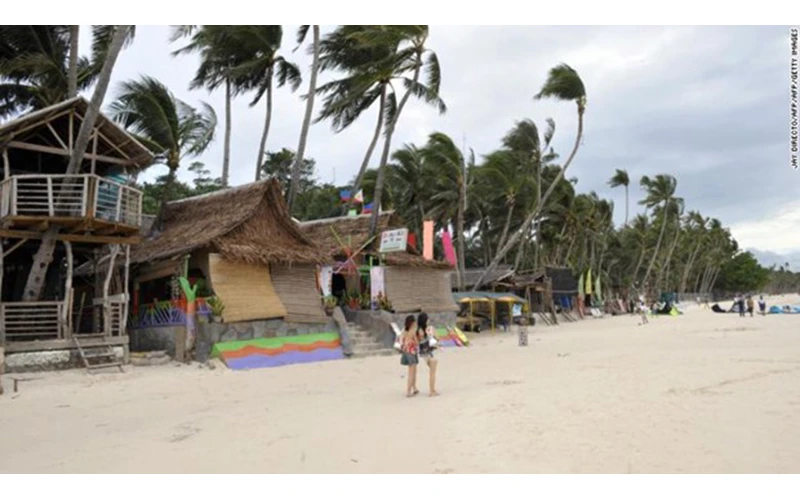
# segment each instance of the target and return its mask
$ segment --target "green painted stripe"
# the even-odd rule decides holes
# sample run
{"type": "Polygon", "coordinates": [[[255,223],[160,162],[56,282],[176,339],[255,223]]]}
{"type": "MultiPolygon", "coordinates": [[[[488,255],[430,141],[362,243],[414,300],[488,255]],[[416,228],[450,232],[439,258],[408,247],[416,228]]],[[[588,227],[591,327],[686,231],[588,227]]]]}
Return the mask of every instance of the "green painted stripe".
{"type": "Polygon", "coordinates": [[[212,357],[216,357],[220,356],[222,352],[238,350],[247,346],[253,346],[261,348],[275,349],[280,348],[288,344],[301,345],[311,344],[318,341],[330,342],[339,339],[339,334],[334,332],[323,333],[295,336],[268,338],[260,338],[248,340],[220,342],[215,344],[212,351],[212,357]]]}

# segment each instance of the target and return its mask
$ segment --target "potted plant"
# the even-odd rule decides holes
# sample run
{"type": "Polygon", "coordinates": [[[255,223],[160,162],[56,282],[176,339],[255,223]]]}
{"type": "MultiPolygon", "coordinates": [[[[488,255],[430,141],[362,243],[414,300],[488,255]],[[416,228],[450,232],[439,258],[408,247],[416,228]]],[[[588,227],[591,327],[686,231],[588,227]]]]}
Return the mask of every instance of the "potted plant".
{"type": "Polygon", "coordinates": [[[332,316],[334,310],[337,305],[337,298],[331,294],[327,296],[323,297],[323,304],[326,315],[332,316]]]}
{"type": "Polygon", "coordinates": [[[352,310],[357,310],[361,309],[361,305],[360,296],[358,293],[353,293],[347,296],[347,307],[352,310]]]}
{"type": "Polygon", "coordinates": [[[218,323],[223,323],[223,314],[225,306],[219,297],[215,296],[206,298],[206,302],[209,307],[211,311],[212,321],[218,323]]]}

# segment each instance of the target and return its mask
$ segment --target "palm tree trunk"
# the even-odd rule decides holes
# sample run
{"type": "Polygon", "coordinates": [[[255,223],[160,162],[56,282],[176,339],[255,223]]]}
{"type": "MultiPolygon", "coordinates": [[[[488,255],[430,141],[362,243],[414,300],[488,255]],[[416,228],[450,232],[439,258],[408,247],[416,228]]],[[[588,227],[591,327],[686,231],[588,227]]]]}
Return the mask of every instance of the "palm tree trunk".
{"type": "Polygon", "coordinates": [[[665,278],[665,276],[669,276],[669,271],[671,267],[671,261],[673,253],[678,242],[680,238],[681,231],[680,224],[680,219],[679,219],[675,236],[668,252],[664,264],[659,272],[658,282],[660,287],[663,286],[663,281],[665,278]]]}
{"type": "Polygon", "coordinates": [[[266,114],[264,127],[259,147],[259,151],[256,168],[255,180],[259,181],[261,177],[261,166],[263,162],[266,151],[266,144],[269,132],[271,122],[272,112],[272,68],[269,71],[266,95],[266,114]]]}
{"type": "MultiPolygon", "coordinates": [[[[521,229],[531,224],[541,211],[543,206],[555,190],[571,164],[577,152],[582,138],[583,128],[583,119],[584,111],[582,106],[579,102],[578,107],[578,131],[575,143],[572,150],[563,167],[545,193],[537,207],[529,214],[521,229]]],[[[505,256],[517,243],[522,236],[522,232],[517,230],[499,252],[495,256],[490,264],[478,279],[473,289],[477,291],[488,275],[494,271],[505,256]]]]}
{"type": "Polygon", "coordinates": [[[78,59],[79,37],[79,25],[70,25],[70,40],[69,59],[68,82],[68,93],[67,98],[72,98],[77,96],[77,71],[78,59]]]}
{"type": "Polygon", "coordinates": [[[458,256],[459,290],[463,291],[464,287],[465,271],[465,252],[466,244],[465,240],[464,221],[467,204],[466,180],[465,176],[466,168],[462,172],[461,183],[460,181],[459,204],[457,215],[458,247],[458,256]]]}
{"type": "Polygon", "coordinates": [[[660,249],[661,244],[665,232],[667,219],[667,201],[664,204],[664,210],[662,226],[659,235],[655,248],[653,256],[647,269],[643,281],[646,284],[651,273],[660,249]]]}
{"type": "MultiPolygon", "coordinates": [[[[110,45],[85,116],[81,124],[66,171],[67,176],[78,172],[103,101],[110,82],[111,76],[114,66],[131,26],[127,25],[118,25],[110,45]]],[[[53,257],[57,237],[60,227],[54,224],[44,234],[39,248],[34,256],[32,265],[23,294],[23,301],[35,301],[39,300],[44,289],[46,274],[53,257]]]]}
{"type": "Polygon", "coordinates": [[[320,33],[319,25],[313,25],[313,55],[308,94],[306,97],[306,109],[299,140],[295,162],[293,166],[289,194],[288,207],[291,214],[299,186],[301,169],[303,163],[305,150],[311,122],[313,110],[319,64],[319,55],[320,33]]]}
{"type": "Polygon", "coordinates": [[[505,221],[503,230],[499,239],[496,252],[499,252],[506,241],[510,226],[513,214],[513,211],[515,206],[515,202],[511,202],[508,206],[507,216],[505,221]]]}
{"type": "MultiPolygon", "coordinates": [[[[366,152],[353,186],[354,196],[360,188],[365,174],[381,133],[383,125],[385,113],[385,107],[387,95],[387,85],[383,84],[379,104],[379,109],[378,118],[372,139],[366,152]]],[[[354,202],[352,195],[351,201],[346,204],[345,209],[345,214],[354,202]]],[[[373,207],[373,211],[378,209],[373,207]]],[[[374,201],[374,192],[373,199],[374,201]]]]}
{"type": "Polygon", "coordinates": [[[231,83],[229,78],[225,78],[225,125],[224,136],[223,153],[222,176],[221,180],[223,189],[229,186],[230,145],[231,141],[232,116],[231,105],[232,98],[231,91],[231,83]]]}
{"type": "Polygon", "coordinates": [[[681,293],[685,293],[688,280],[697,255],[702,245],[702,238],[700,238],[692,254],[691,255],[686,267],[684,270],[679,289],[681,293]]]}
{"type": "MultiPolygon", "coordinates": [[[[371,238],[376,234],[380,211],[381,200],[385,175],[386,165],[388,162],[392,138],[398,121],[403,109],[411,94],[410,88],[408,89],[399,103],[392,121],[387,128],[384,141],[384,147],[382,153],[377,175],[374,195],[372,216],[370,222],[369,238],[371,238]]],[[[422,65],[422,61],[418,58],[414,73],[412,80],[414,84],[418,83],[420,72],[422,65]]]]}
{"type": "Polygon", "coordinates": [[[626,228],[628,224],[629,208],[629,188],[628,184],[625,184],[626,207],[625,218],[625,226],[626,228]]]}

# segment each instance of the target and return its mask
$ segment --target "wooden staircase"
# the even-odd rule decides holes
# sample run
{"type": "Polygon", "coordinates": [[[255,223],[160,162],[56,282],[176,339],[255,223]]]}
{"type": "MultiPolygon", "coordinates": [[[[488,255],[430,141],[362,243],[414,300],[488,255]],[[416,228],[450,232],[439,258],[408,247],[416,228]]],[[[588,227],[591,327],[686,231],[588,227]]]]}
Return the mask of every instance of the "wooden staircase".
{"type": "Polygon", "coordinates": [[[74,335],[73,339],[81,358],[88,373],[93,373],[94,370],[117,367],[120,371],[124,373],[123,365],[122,361],[117,359],[113,349],[113,345],[107,342],[105,334],[86,334],[74,335]],[[82,342],[93,341],[91,346],[80,343],[82,342]]]}

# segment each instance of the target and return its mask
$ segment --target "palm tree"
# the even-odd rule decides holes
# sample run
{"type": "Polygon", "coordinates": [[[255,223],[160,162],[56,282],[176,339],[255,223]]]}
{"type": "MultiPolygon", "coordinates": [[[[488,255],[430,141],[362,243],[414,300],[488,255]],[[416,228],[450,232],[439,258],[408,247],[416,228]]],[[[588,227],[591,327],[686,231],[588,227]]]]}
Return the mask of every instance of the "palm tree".
{"type": "Polygon", "coordinates": [[[509,240],[478,279],[473,289],[477,290],[483,283],[489,273],[493,272],[505,256],[517,243],[524,234],[525,230],[542,210],[547,201],[559,184],[573,160],[579,147],[583,132],[583,118],[586,107],[586,93],[584,85],[578,73],[566,64],[562,64],[551,69],[547,80],[540,91],[534,98],[539,99],[551,97],[561,100],[575,101],[577,107],[578,117],[578,130],[575,143],[570,154],[555,180],[549,187],[541,199],[541,203],[528,216],[522,226],[509,240]]]}
{"type": "MultiPolygon", "coordinates": [[[[113,36],[105,54],[104,62],[97,79],[97,83],[78,132],[70,159],[65,173],[69,175],[77,173],[82,162],[89,140],[90,136],[100,112],[100,108],[105,97],[115,63],[125,43],[129,39],[131,25],[121,25],[115,27],[113,36]]],[[[23,301],[36,301],[41,297],[44,286],[47,270],[52,260],[55,247],[56,237],[61,228],[57,225],[52,225],[45,233],[42,238],[42,242],[33,259],[33,264],[23,294],[23,301]]]]}
{"type": "Polygon", "coordinates": [[[273,100],[273,87],[276,81],[278,88],[288,84],[294,92],[301,84],[301,75],[298,67],[278,54],[282,41],[283,32],[281,25],[240,25],[232,28],[237,40],[236,44],[240,60],[230,71],[232,81],[242,82],[241,89],[245,91],[255,91],[255,96],[249,105],[254,106],[266,95],[266,110],[264,126],[259,145],[259,150],[255,170],[255,181],[259,180],[272,118],[273,100]]]}
{"type": "Polygon", "coordinates": [[[387,43],[398,48],[391,65],[407,90],[395,107],[396,94],[391,96],[384,141],[384,146],[378,170],[373,203],[375,207],[370,223],[370,237],[376,234],[380,210],[385,168],[389,158],[392,138],[399,118],[405,105],[412,94],[429,104],[436,106],[440,114],[445,113],[447,108],[444,102],[439,96],[441,72],[437,54],[424,46],[429,34],[428,25],[414,25],[410,26],[400,26],[382,27],[386,29],[369,30],[363,40],[374,40],[380,45],[387,43]],[[425,84],[420,83],[423,65],[427,68],[425,84]],[[412,78],[401,76],[413,68],[412,78]],[[404,49],[403,44],[409,44],[404,49]]]}
{"type": "MultiPolygon", "coordinates": [[[[463,281],[465,269],[465,251],[466,247],[464,226],[467,207],[467,173],[468,167],[463,154],[450,137],[443,133],[435,132],[429,136],[429,140],[423,150],[423,155],[429,165],[429,170],[433,174],[436,193],[431,200],[434,204],[433,211],[446,212],[455,204],[456,214],[454,228],[454,234],[458,247],[458,285],[461,290],[463,281]]],[[[471,156],[470,163],[474,165],[474,152],[471,156]]]]}
{"type": "MultiPolygon", "coordinates": [[[[295,163],[292,170],[292,174],[288,200],[289,209],[291,213],[296,196],[300,180],[301,167],[303,163],[304,156],[313,110],[317,78],[319,70],[320,44],[320,29],[319,25],[312,25],[311,29],[313,33],[313,42],[311,47],[312,59],[311,73],[309,80],[309,90],[305,97],[306,101],[306,108],[303,123],[301,129],[295,163]]],[[[298,46],[303,43],[307,34],[309,26],[304,24],[298,31],[298,46]]]]}
{"type": "Polygon", "coordinates": [[[630,180],[627,171],[622,169],[616,169],[614,176],[609,180],[608,185],[613,188],[621,186],[625,186],[625,196],[626,204],[625,219],[624,226],[628,226],[629,200],[629,186],[630,180]]]}
{"type": "Polygon", "coordinates": [[[217,123],[217,116],[209,104],[201,103],[202,110],[198,110],[175,97],[161,82],[151,77],[144,76],[140,80],[124,82],[116,101],[111,106],[113,118],[133,134],[146,146],[157,155],[157,160],[167,166],[169,170],[163,192],[159,214],[155,227],[160,229],[166,202],[170,200],[177,172],[184,157],[195,157],[204,152],[213,140],[217,123]]]}
{"type": "Polygon", "coordinates": [[[241,63],[241,47],[237,45],[236,26],[220,25],[204,25],[199,27],[192,25],[175,26],[170,40],[174,42],[182,38],[189,38],[188,44],[172,53],[173,56],[192,53],[200,53],[200,64],[193,79],[190,84],[190,89],[205,88],[212,92],[223,85],[225,90],[225,116],[222,173],[221,179],[223,187],[227,187],[229,183],[230,169],[230,149],[232,118],[232,97],[241,93],[244,82],[234,82],[231,75],[232,68],[241,63]]]}
{"type": "Polygon", "coordinates": [[[640,181],[641,186],[646,189],[647,195],[645,199],[639,202],[647,208],[651,209],[662,206],[662,221],[661,228],[650,263],[647,268],[643,281],[644,286],[647,286],[649,278],[657,258],[659,252],[669,217],[668,216],[668,206],[672,202],[675,192],[677,184],[676,179],[672,176],[664,174],[657,174],[653,180],[647,176],[643,176],[640,181]]]}
{"type": "MultiPolygon", "coordinates": [[[[79,91],[86,90],[94,84],[101,70],[116,27],[103,25],[92,26],[92,58],[79,57],[77,26],[57,25],[0,25],[0,118],[50,106],[76,95],[79,91]]],[[[133,38],[135,27],[130,26],[125,42],[129,43],[133,38]]]]}

